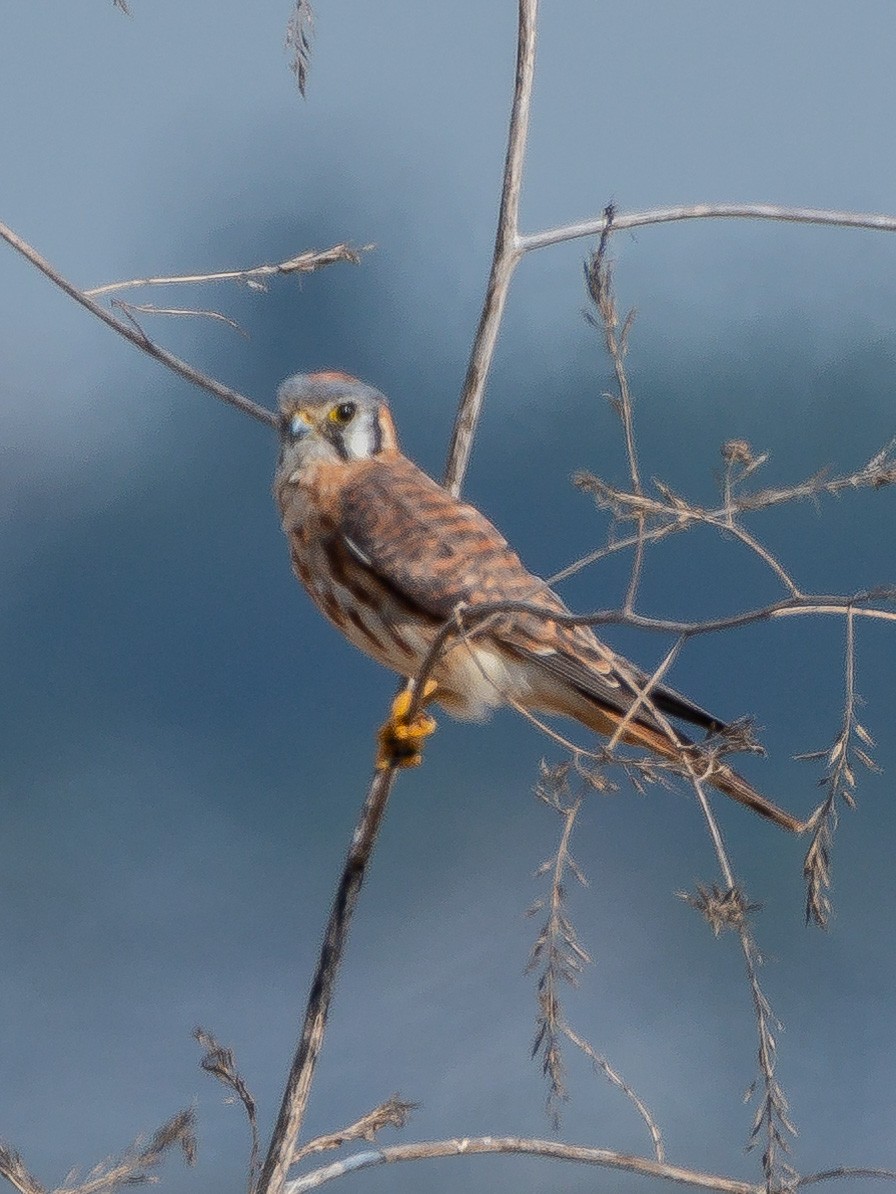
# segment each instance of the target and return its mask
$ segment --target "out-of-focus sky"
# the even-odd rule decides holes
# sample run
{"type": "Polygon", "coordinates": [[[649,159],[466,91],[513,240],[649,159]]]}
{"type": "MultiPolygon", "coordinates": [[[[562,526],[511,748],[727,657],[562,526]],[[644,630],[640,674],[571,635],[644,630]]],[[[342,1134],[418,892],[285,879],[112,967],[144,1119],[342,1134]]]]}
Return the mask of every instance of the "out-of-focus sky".
{"type": "MultiPolygon", "coordinates": [[[[0,1076],[0,1132],[48,1184],[109,1154],[195,1099],[200,1119],[199,1169],[165,1174],[170,1189],[239,1187],[247,1147],[239,1112],[199,1070],[189,1031],[201,1022],[234,1047],[268,1129],[275,1114],[329,900],[370,769],[373,736],[395,682],[325,625],[293,581],[270,495],[272,435],[181,382],[86,315],[10,251],[0,254],[0,737],[0,1076]]],[[[201,320],[152,321],[151,332],[177,353],[266,404],[288,372],[331,366],[358,374],[390,395],[408,453],[438,475],[488,269],[513,69],[516,5],[319,2],[308,101],[299,100],[283,48],[288,3],[133,1],[130,19],[106,4],[7,4],[0,47],[0,216],[78,283],[249,266],[344,240],[376,246],[359,267],[342,266],[259,293],[235,287],[148,295],[150,301],[222,308],[250,334],[201,320]]],[[[596,214],[611,200],[623,211],[686,201],[762,201],[895,211],[896,11],[891,3],[565,3],[543,12],[523,211],[527,231],[596,214]]],[[[556,845],[557,820],[532,797],[539,759],[559,754],[530,727],[503,713],[487,727],[442,722],[421,770],[400,778],[355,926],[308,1114],[309,1132],[335,1130],[396,1091],[421,1105],[403,1139],[486,1134],[549,1135],[544,1084],[529,1054],[536,1011],[532,977],[522,973],[538,925],[523,913],[544,888],[531,874],[556,845]]],[[[769,453],[768,483],[857,468],[894,434],[896,240],[870,232],[722,222],[668,226],[613,239],[620,305],[638,307],[629,355],[643,472],[711,503],[722,441],[739,436],[769,453]]],[[[595,961],[566,1011],[655,1111],[674,1161],[751,1178],[759,1160],[742,1152],[752,1113],[740,1100],[754,1073],[755,1034],[737,941],[719,939],[674,894],[719,878],[694,801],[684,793],[589,798],[573,848],[592,885],[570,894],[574,920],[595,961]]],[[[834,861],[834,921],[825,935],[802,925],[801,845],[721,799],[718,814],[757,917],[767,991],[781,1020],[779,1074],[800,1132],[793,1159],[805,1172],[839,1164],[894,1165],[894,681],[894,631],[865,622],[857,630],[857,683],[883,775],[860,775],[859,809],[843,816],[834,861]]],[[[605,401],[610,367],[583,315],[582,242],[529,257],[515,280],[466,489],[542,574],[606,539],[606,519],[568,481],[578,468],[625,480],[621,435],[605,401]]],[[[779,623],[693,644],[673,670],[674,685],[723,716],[755,715],[770,757],[743,763],[749,778],[798,813],[813,806],[819,770],[790,757],[832,742],[842,717],[844,626],[835,620],[779,623]]],[[[798,506],[750,520],[808,591],[846,592],[893,580],[893,494],[883,490],[798,506]]],[[[645,613],[708,618],[775,598],[774,580],[735,543],[697,533],[651,551],[641,597],[645,613]]],[[[626,1178],[521,1159],[466,1159],[352,1176],[358,1190],[634,1189],[626,1178]]],[[[650,1142],[628,1103],[571,1056],[564,1136],[579,1142],[644,1153],[650,1142]]],[[[578,609],[611,606],[624,593],[625,563],[595,567],[563,592],[578,609]]],[[[666,641],[622,632],[611,640],[647,667],[662,657],[666,641]]]]}

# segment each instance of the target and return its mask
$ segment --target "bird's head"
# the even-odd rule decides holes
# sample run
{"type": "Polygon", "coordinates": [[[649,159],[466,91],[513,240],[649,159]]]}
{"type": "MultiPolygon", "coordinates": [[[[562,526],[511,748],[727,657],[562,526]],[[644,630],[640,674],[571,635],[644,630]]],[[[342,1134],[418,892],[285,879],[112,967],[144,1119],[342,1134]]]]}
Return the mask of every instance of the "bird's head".
{"type": "Polygon", "coordinates": [[[368,459],[398,447],[394,425],[385,397],[374,388],[346,374],[338,372],[321,372],[310,374],[296,374],[285,380],[278,389],[280,450],[279,471],[291,477],[321,463],[337,463],[368,459]]]}

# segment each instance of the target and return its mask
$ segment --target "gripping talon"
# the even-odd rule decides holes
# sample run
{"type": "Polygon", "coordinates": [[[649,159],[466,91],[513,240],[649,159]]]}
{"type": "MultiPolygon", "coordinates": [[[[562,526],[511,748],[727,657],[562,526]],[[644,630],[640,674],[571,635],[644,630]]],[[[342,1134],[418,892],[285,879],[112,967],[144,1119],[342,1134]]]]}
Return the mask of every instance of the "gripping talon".
{"type": "MultiPolygon", "coordinates": [[[[385,770],[395,766],[405,767],[418,766],[422,761],[422,748],[424,740],[433,733],[437,724],[436,720],[422,709],[409,721],[408,716],[414,694],[413,685],[408,685],[394,699],[388,720],[378,732],[378,749],[376,763],[376,770],[385,770]]],[[[436,682],[428,680],[423,689],[423,701],[429,700],[436,689],[436,682]]]]}

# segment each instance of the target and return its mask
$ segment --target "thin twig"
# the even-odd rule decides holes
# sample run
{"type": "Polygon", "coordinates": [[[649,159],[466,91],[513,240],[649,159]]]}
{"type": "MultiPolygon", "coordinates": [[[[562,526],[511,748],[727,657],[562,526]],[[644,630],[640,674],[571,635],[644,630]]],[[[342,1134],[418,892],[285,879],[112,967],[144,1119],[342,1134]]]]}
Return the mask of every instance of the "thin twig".
{"type": "MultiPolygon", "coordinates": [[[[556,853],[539,867],[538,875],[549,873],[551,878],[546,917],[530,953],[526,972],[539,971],[536,989],[538,1010],[532,1056],[541,1055],[541,1069],[549,1084],[547,1107],[555,1132],[560,1129],[559,1104],[567,1099],[565,1072],[560,1045],[561,1027],[560,988],[564,983],[575,987],[578,983],[578,976],[591,959],[582,945],[566,911],[566,891],[565,876],[568,870],[583,886],[587,882],[571,855],[569,845],[574,824],[582,803],[582,797],[571,798],[567,790],[568,764],[549,769],[542,763],[542,774],[537,790],[538,797],[562,817],[563,826],[556,853]]],[[[545,901],[539,898],[529,907],[527,915],[534,916],[543,910],[545,901]]]]}
{"type": "Polygon", "coordinates": [[[245,1111],[250,1130],[251,1147],[247,1186],[249,1194],[254,1194],[260,1151],[256,1103],[243,1078],[237,1069],[233,1052],[230,1048],[221,1045],[212,1034],[198,1026],[193,1033],[194,1038],[206,1051],[200,1061],[201,1068],[214,1076],[224,1085],[233,1092],[242,1104],[245,1111]]]}
{"type": "MultiPolygon", "coordinates": [[[[625,366],[629,333],[635,313],[629,312],[619,332],[619,319],[614,290],[612,268],[607,252],[615,210],[611,205],[605,209],[606,227],[600,238],[598,248],[590,257],[585,267],[585,275],[588,291],[599,316],[606,350],[612,361],[619,393],[606,395],[622,423],[632,491],[635,496],[642,497],[643,491],[633,426],[633,400],[625,366]]],[[[628,611],[633,610],[642,571],[645,549],[644,534],[646,514],[642,510],[635,515],[637,525],[636,540],[629,583],[623,607],[628,611]]],[[[597,327],[597,319],[590,315],[585,316],[597,327]]]]}
{"type": "Polygon", "coordinates": [[[352,1141],[359,1140],[374,1141],[378,1133],[385,1127],[404,1128],[417,1104],[404,1101],[396,1094],[369,1112],[354,1123],[336,1132],[317,1137],[293,1152],[292,1165],[310,1155],[339,1148],[352,1141]]]}
{"type": "Polygon", "coordinates": [[[325,1031],[333,990],[347,940],[352,916],[396,775],[395,767],[375,773],[366,797],[354,832],[329,918],[324,940],[308,998],[301,1035],[289,1074],[278,1117],[258,1183],[259,1194],[281,1194],[292,1161],[325,1031]]]}
{"type": "Polygon", "coordinates": [[[134,313],[172,316],[203,317],[222,322],[230,327],[246,339],[250,336],[236,321],[220,312],[208,309],[166,308],[151,304],[136,304],[128,303],[123,300],[113,299],[112,306],[122,310],[125,314],[136,326],[140,326],[132,317],[134,313]]]}
{"type": "Polygon", "coordinates": [[[534,78],[538,0],[519,0],[516,73],[495,245],[485,299],[473,344],[453,430],[443,484],[455,496],[459,495],[468,464],[505,304],[512,276],[520,257],[517,247],[520,197],[533,82],[534,78]]]}
{"type": "MultiPolygon", "coordinates": [[[[759,980],[758,971],[762,958],[750,926],[748,912],[754,908],[743,896],[736,884],[732,867],[722,835],[703,784],[703,777],[697,771],[691,759],[685,756],[684,761],[706,822],[719,866],[723,876],[729,922],[738,934],[744,959],[755,1015],[758,1040],[758,1064],[763,1093],[752,1125],[748,1147],[753,1148],[763,1128],[765,1142],[762,1155],[762,1164],[767,1194],[780,1190],[797,1175],[783,1157],[789,1150],[787,1137],[797,1135],[789,1116],[788,1103],[776,1075],[776,1041],[773,1028],[781,1029],[759,980]]],[[[664,728],[668,734],[674,734],[667,722],[664,728]]],[[[659,721],[664,719],[656,710],[659,721]]]]}
{"type": "Polygon", "coordinates": [[[29,261],[60,289],[126,339],[182,377],[257,420],[271,427],[277,427],[277,417],[275,413],[259,405],[200,371],[156,344],[130,323],[120,320],[67,280],[31,246],[4,224],[0,222],[0,236],[29,261]]]}
{"type": "MultiPolygon", "coordinates": [[[[563,1036],[591,1061],[595,1069],[628,1098],[647,1126],[658,1162],[664,1161],[664,1147],[661,1132],[648,1108],[615,1067],[566,1021],[561,1004],[561,990],[564,985],[577,986],[580,973],[592,960],[582,944],[567,911],[566,874],[571,874],[582,887],[589,883],[570,852],[571,835],[584,797],[573,793],[570,783],[570,763],[566,762],[550,767],[542,761],[536,795],[562,818],[562,830],[556,852],[539,867],[535,877],[550,875],[548,899],[539,898],[527,909],[527,915],[536,916],[547,908],[547,914],[529,956],[526,972],[538,971],[536,1033],[532,1053],[541,1055],[542,1071],[549,1081],[548,1110],[555,1128],[559,1129],[559,1105],[568,1099],[560,1040],[563,1036]]],[[[595,787],[595,776],[588,775],[585,781],[595,787]]],[[[610,787],[609,782],[602,778],[601,787],[610,787]]]]}
{"type": "Polygon", "coordinates": [[[634,1106],[648,1128],[654,1147],[656,1161],[663,1162],[666,1156],[661,1132],[650,1110],[637,1093],[623,1078],[607,1058],[596,1051],[587,1040],[579,1036],[564,1019],[560,1026],[563,1033],[575,1046],[591,1060],[595,1070],[603,1074],[611,1084],[621,1090],[634,1106]]]}
{"type": "Polygon", "coordinates": [[[360,263],[360,254],[371,249],[373,245],[365,245],[358,251],[346,243],[341,243],[321,251],[307,251],[283,262],[252,267],[246,269],[173,276],[153,276],[110,283],[85,290],[83,294],[94,298],[121,290],[151,286],[193,284],[229,281],[243,282],[255,289],[266,289],[263,280],[272,276],[312,272],[324,266],[338,262],[360,263]]]}
{"type": "Polygon", "coordinates": [[[806,921],[812,920],[822,928],[827,927],[831,906],[827,892],[830,887],[830,858],[838,817],[838,806],[841,801],[849,810],[856,807],[855,792],[856,784],[853,759],[875,773],[880,770],[869,753],[875,744],[868,730],[857,718],[856,709],[860,701],[855,686],[855,640],[854,619],[857,611],[849,610],[846,623],[844,712],[840,732],[829,750],[800,755],[801,759],[826,758],[827,768],[822,782],[826,789],[826,796],[813,817],[814,833],[804,861],[804,876],[806,880],[806,921]],[[856,745],[856,737],[863,745],[856,745]]]}
{"type": "MultiPolygon", "coordinates": [[[[876,489],[896,483],[896,441],[892,441],[860,468],[850,474],[829,479],[816,475],[792,486],[766,489],[750,493],[732,502],[727,493],[723,507],[706,509],[673,497],[667,487],[659,485],[663,501],[646,497],[634,497],[585,472],[576,473],[575,484],[593,495],[598,507],[610,509],[615,518],[633,518],[633,508],[643,509],[657,520],[658,524],[644,531],[642,538],[645,543],[656,543],[674,534],[690,530],[697,522],[730,531],[732,514],[762,510],[793,501],[816,498],[822,495],[836,495],[851,489],[869,488],[876,489]]],[[[553,586],[601,560],[637,545],[640,536],[634,535],[613,541],[584,555],[546,579],[545,586],[553,586]]],[[[781,576],[780,580],[790,588],[793,582],[781,576]]],[[[748,546],[753,547],[744,536],[737,536],[748,546]]],[[[757,464],[767,459],[762,455],[757,464]]]]}
{"type": "Polygon", "coordinates": [[[841,1166],[801,1177],[795,1184],[800,1187],[827,1181],[853,1177],[878,1178],[889,1180],[896,1180],[896,1170],[871,1167],[857,1167],[841,1166]]]}

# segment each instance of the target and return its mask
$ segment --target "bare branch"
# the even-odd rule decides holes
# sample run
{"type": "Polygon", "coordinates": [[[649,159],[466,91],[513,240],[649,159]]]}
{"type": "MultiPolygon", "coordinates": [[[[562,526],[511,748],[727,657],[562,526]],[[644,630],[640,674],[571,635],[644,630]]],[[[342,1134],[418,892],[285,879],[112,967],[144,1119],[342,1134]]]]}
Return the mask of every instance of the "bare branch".
{"type": "Polygon", "coordinates": [[[271,427],[277,427],[277,415],[270,411],[198,370],[154,343],[141,331],[131,324],[117,318],[67,280],[32,247],[4,224],[0,222],[0,236],[44,274],[53,283],[90,312],[137,347],[192,383],[209,392],[219,399],[271,427]]]}
{"type": "Polygon", "coordinates": [[[248,1178],[248,1188],[249,1194],[254,1190],[260,1151],[256,1103],[244,1080],[236,1067],[234,1055],[231,1049],[220,1044],[212,1034],[197,1026],[193,1034],[196,1040],[206,1051],[200,1061],[200,1066],[207,1072],[214,1076],[233,1092],[243,1105],[249,1125],[251,1138],[251,1148],[248,1178]]]}
{"type": "Polygon", "coordinates": [[[192,284],[229,281],[243,282],[253,289],[266,290],[267,286],[264,280],[273,276],[308,273],[337,262],[361,263],[360,253],[371,250],[373,245],[366,245],[357,250],[346,243],[341,243],[321,251],[307,251],[280,263],[255,266],[247,269],[173,276],[153,276],[110,283],[85,290],[84,294],[94,298],[117,291],[148,286],[192,284]]]}
{"type": "Polygon", "coordinates": [[[354,1140],[364,1140],[372,1142],[384,1127],[404,1128],[408,1122],[412,1111],[416,1109],[418,1104],[403,1101],[395,1094],[351,1125],[337,1132],[318,1137],[294,1151],[292,1158],[293,1164],[310,1155],[338,1148],[354,1140]]]}
{"type": "Polygon", "coordinates": [[[484,396],[485,389],[511,279],[520,257],[517,247],[520,197],[534,73],[538,0],[518,0],[518,32],[516,73],[496,239],[487,291],[471,353],[454,426],[443,483],[455,497],[459,494],[467,468],[484,396]]]}
{"type": "MultiPolygon", "coordinates": [[[[526,601],[498,601],[457,608],[435,636],[414,679],[415,692],[422,692],[438,661],[452,639],[484,632],[491,620],[506,614],[523,614],[550,619],[559,625],[572,626],[624,625],[656,632],[674,634],[690,638],[786,617],[815,615],[864,617],[896,622],[896,611],[870,606],[872,600],[896,602],[896,587],[882,589],[847,596],[831,595],[805,595],[787,598],[731,616],[701,621],[688,621],[647,617],[623,609],[595,611],[582,614],[563,614],[526,601]]],[[[412,706],[409,716],[413,716],[417,710],[412,706]]]]}
{"type": "Polygon", "coordinates": [[[323,1167],[288,1183],[284,1194],[302,1194],[348,1174],[385,1164],[453,1156],[470,1156],[487,1154],[526,1155],[593,1165],[636,1173],[702,1189],[718,1191],[722,1194],[764,1194],[762,1186],[614,1151],[531,1138],[482,1136],[439,1141],[432,1141],[386,1147],[357,1154],[323,1167]]]}
{"type": "MultiPolygon", "coordinates": [[[[665,223],[698,219],[755,219],[815,225],[828,225],[891,232],[896,231],[896,216],[876,213],[864,213],[769,204],[730,204],[705,204],[679,205],[626,214],[615,213],[612,223],[614,232],[665,223]]],[[[521,236],[518,241],[518,252],[524,253],[584,237],[601,236],[607,227],[606,213],[595,218],[533,234],[521,236]]]]}
{"type": "Polygon", "coordinates": [[[317,1060],[323,1040],[332,996],[346,943],[353,913],[396,775],[396,767],[375,773],[362,807],[347,855],[327,926],[324,940],[308,998],[300,1040],[291,1067],[276,1124],[258,1183],[259,1194],[281,1194],[294,1154],[297,1138],[301,1128],[317,1060]]]}

